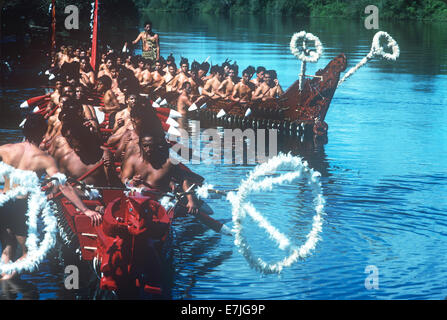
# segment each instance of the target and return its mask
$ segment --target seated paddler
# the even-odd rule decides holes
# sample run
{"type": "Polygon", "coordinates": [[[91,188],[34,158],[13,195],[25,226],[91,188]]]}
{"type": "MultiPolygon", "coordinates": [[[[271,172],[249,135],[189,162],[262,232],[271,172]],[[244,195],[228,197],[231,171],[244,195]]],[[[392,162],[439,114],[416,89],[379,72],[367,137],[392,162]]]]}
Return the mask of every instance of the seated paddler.
{"type": "MultiPolygon", "coordinates": [[[[121,176],[121,180],[124,184],[139,188],[147,189],[151,192],[160,192],[160,194],[173,191],[173,185],[176,184],[180,186],[183,191],[188,191],[192,185],[197,180],[202,180],[201,177],[193,173],[182,164],[174,164],[169,157],[169,146],[163,136],[146,131],[139,136],[139,152],[136,152],[127,158],[122,165],[121,176]]],[[[188,213],[198,213],[198,201],[193,194],[186,194],[186,206],[188,213]]]]}

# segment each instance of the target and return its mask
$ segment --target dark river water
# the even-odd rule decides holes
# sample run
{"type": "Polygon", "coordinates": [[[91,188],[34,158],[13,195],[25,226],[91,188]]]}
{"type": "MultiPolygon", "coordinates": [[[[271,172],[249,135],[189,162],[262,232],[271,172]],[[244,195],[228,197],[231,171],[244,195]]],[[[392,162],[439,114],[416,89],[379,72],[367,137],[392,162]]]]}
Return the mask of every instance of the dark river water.
{"type": "MultiPolygon", "coordinates": [[[[174,223],[174,266],[176,271],[172,278],[172,299],[444,299],[447,295],[447,109],[447,42],[446,25],[414,22],[382,22],[379,29],[391,34],[400,46],[401,54],[396,63],[374,59],[358,71],[337,89],[326,118],[329,128],[327,143],[323,145],[297,139],[277,138],[280,150],[304,157],[312,168],[319,171],[326,205],[321,240],[308,258],[297,262],[277,275],[263,275],[251,268],[236,247],[232,237],[217,234],[184,217],[174,223]],[[366,283],[369,265],[377,271],[378,286],[368,289],[366,283]]],[[[227,57],[238,62],[240,72],[249,65],[266,67],[277,71],[279,80],[284,89],[291,85],[298,77],[300,62],[290,53],[289,42],[294,32],[305,30],[319,37],[324,46],[324,52],[317,64],[308,64],[307,73],[313,74],[341,52],[346,54],[349,68],[355,65],[369,52],[375,31],[365,29],[362,21],[315,19],[283,19],[276,17],[215,18],[153,15],[152,20],[161,40],[161,55],[166,56],[172,52],[178,62],[181,56],[202,61],[208,57],[213,64],[222,63],[227,57]]],[[[305,242],[315,214],[312,195],[303,182],[292,185],[274,187],[273,191],[252,196],[251,200],[259,211],[297,246],[305,242]]],[[[63,269],[51,255],[35,273],[22,275],[22,295],[42,299],[70,298],[63,285],[63,269]]],[[[253,169],[254,165],[231,164],[190,164],[189,166],[217,188],[228,189],[237,188],[243,178],[253,169]]],[[[245,232],[253,251],[267,261],[278,261],[285,256],[258,226],[248,219],[245,223],[245,232]]],[[[1,92],[1,110],[16,108],[26,98],[43,92],[38,88],[9,87],[6,83],[1,92]]],[[[8,116],[1,119],[0,142],[20,141],[20,132],[16,126],[20,119],[8,116]]],[[[214,212],[214,217],[231,225],[231,204],[224,199],[210,199],[206,201],[214,212]]]]}

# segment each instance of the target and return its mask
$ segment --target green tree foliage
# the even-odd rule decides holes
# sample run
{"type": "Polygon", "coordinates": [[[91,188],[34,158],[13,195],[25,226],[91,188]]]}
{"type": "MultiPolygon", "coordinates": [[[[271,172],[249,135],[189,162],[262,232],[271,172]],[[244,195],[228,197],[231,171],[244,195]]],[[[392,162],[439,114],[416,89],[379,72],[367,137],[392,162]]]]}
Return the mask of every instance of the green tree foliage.
{"type": "MultiPolygon", "coordinates": [[[[111,32],[118,28],[126,28],[129,22],[134,22],[142,12],[148,11],[181,12],[199,12],[215,14],[276,14],[288,16],[309,16],[332,17],[365,18],[364,8],[368,5],[376,5],[379,9],[381,19],[409,19],[447,21],[447,0],[101,0],[101,22],[111,28],[111,32]]],[[[7,24],[13,29],[23,29],[23,21],[32,21],[35,25],[48,26],[49,16],[48,10],[51,0],[6,0],[2,6],[8,10],[6,16],[2,15],[3,25],[7,24]]],[[[87,31],[89,27],[90,12],[92,0],[56,0],[57,14],[58,21],[62,21],[66,18],[62,8],[73,3],[80,8],[80,26],[81,30],[87,31]]]]}
{"type": "Polygon", "coordinates": [[[141,10],[162,11],[170,12],[171,11],[195,11],[209,13],[254,14],[264,13],[269,14],[278,14],[290,16],[309,16],[363,18],[365,16],[364,9],[367,5],[375,5],[380,9],[381,18],[396,19],[409,19],[447,21],[447,0],[198,0],[194,1],[190,0],[133,0],[137,8],[141,10]]]}

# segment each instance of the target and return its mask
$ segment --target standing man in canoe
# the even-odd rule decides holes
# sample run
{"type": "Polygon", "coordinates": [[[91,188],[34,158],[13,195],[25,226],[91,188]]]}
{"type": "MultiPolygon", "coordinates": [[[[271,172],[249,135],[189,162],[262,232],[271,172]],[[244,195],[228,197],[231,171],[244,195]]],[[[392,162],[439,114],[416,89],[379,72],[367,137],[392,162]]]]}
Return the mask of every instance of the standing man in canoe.
{"type": "Polygon", "coordinates": [[[154,61],[159,60],[160,56],[159,36],[152,31],[152,22],[149,21],[144,24],[144,31],[140,33],[136,39],[132,42],[135,46],[141,39],[142,43],[142,57],[154,61]]]}

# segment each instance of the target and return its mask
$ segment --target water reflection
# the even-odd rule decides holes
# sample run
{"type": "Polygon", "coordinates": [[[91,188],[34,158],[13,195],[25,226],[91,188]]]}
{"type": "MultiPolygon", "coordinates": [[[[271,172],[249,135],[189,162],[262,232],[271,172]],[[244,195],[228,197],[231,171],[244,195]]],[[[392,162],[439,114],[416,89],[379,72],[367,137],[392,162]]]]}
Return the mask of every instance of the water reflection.
{"type": "Polygon", "coordinates": [[[330,175],[329,170],[328,172],[329,165],[325,151],[325,144],[327,144],[328,140],[327,136],[309,138],[301,139],[300,137],[292,136],[284,136],[278,138],[278,148],[279,152],[285,153],[289,153],[289,152],[293,155],[301,157],[308,162],[310,167],[320,172],[322,176],[326,177],[330,175]]]}
{"type": "Polygon", "coordinates": [[[0,300],[34,300],[39,299],[39,293],[37,288],[34,284],[23,279],[19,277],[14,278],[9,280],[0,280],[0,300]]]}
{"type": "Polygon", "coordinates": [[[203,163],[205,165],[228,165],[226,164],[249,166],[264,162],[268,159],[280,153],[290,153],[295,156],[301,157],[309,163],[310,167],[318,171],[324,176],[329,176],[328,169],[329,165],[327,161],[324,146],[328,143],[328,139],[327,135],[323,136],[306,137],[287,134],[281,131],[245,128],[246,129],[234,128],[227,128],[219,127],[213,128],[201,127],[202,122],[185,118],[177,119],[180,124],[179,128],[183,129],[188,135],[181,138],[170,137],[181,143],[183,147],[190,148],[189,152],[178,151],[179,156],[187,156],[178,158],[174,153],[171,154],[184,163],[195,164],[203,163]]]}
{"type": "Polygon", "coordinates": [[[203,225],[190,216],[186,216],[175,219],[173,230],[175,230],[175,237],[173,245],[174,255],[174,268],[172,276],[172,298],[177,299],[188,299],[192,297],[191,292],[196,285],[199,278],[208,276],[218,267],[231,257],[233,251],[222,251],[220,247],[221,235],[213,232],[209,232],[208,228],[203,225]]]}

